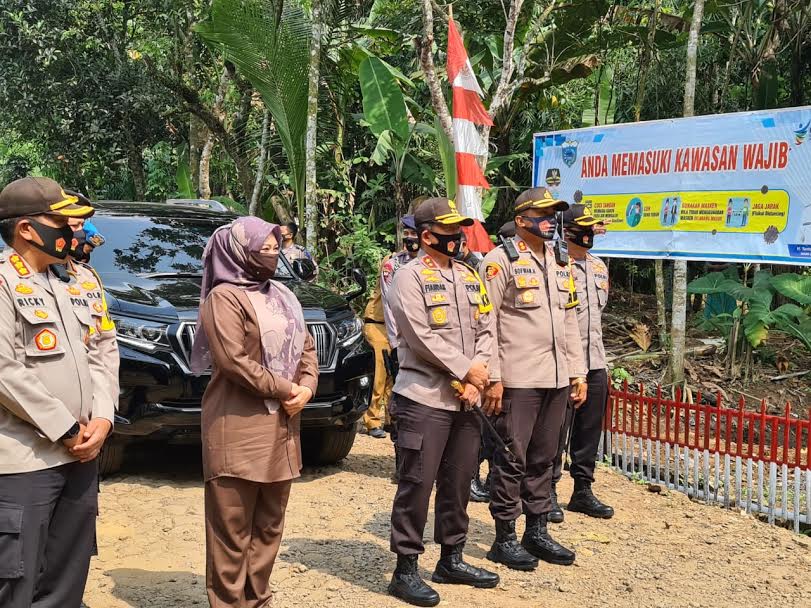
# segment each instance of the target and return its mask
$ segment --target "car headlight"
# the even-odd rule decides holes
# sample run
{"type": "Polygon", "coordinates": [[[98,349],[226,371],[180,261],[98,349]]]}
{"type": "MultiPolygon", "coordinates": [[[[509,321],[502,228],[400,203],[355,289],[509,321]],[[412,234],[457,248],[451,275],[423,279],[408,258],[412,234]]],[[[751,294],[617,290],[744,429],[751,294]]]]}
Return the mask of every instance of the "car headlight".
{"type": "Polygon", "coordinates": [[[340,347],[345,347],[350,345],[358,340],[362,334],[363,325],[361,321],[356,315],[352,317],[335,323],[335,327],[337,340],[340,347]]]}
{"type": "Polygon", "coordinates": [[[165,350],[171,348],[168,337],[168,325],[146,320],[112,315],[116,328],[118,342],[139,350],[152,353],[158,350],[165,350]]]}

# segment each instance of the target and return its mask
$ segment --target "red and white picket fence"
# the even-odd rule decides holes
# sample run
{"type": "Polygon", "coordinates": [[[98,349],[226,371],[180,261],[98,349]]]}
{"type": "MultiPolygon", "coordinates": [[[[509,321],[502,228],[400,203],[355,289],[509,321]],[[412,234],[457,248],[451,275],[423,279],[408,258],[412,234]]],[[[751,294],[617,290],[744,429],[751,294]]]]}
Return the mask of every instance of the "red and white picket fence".
{"type": "Polygon", "coordinates": [[[619,390],[611,390],[607,406],[599,455],[600,460],[606,459],[626,476],[642,480],[684,493],[697,500],[766,515],[770,524],[779,520],[793,524],[795,532],[799,532],[801,523],[811,524],[811,416],[801,419],[793,416],[788,403],[781,415],[768,414],[766,400],[760,403],[759,411],[747,410],[743,397],[734,407],[724,407],[720,393],[714,396],[715,405],[703,404],[701,393],[696,394],[695,403],[685,403],[679,390],[672,399],[658,386],[653,395],[648,395],[643,385],[632,388],[626,384],[619,390]]]}

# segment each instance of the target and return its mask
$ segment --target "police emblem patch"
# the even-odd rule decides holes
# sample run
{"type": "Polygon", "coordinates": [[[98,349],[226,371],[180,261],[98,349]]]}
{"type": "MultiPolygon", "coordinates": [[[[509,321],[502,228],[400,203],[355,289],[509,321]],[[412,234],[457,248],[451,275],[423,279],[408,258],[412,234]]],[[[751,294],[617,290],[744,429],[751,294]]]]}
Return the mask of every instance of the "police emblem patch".
{"type": "Polygon", "coordinates": [[[38,350],[43,351],[50,351],[55,349],[57,345],[57,337],[51,330],[45,329],[37,333],[34,339],[35,344],[38,350]]]}
{"type": "Polygon", "coordinates": [[[485,269],[485,277],[487,281],[491,281],[493,279],[498,275],[501,270],[501,268],[498,264],[494,263],[488,263],[485,269]]]}
{"type": "Polygon", "coordinates": [[[55,241],[54,246],[55,246],[55,250],[60,253],[64,250],[67,244],[66,240],[64,238],[60,238],[55,241]]]}
{"type": "Polygon", "coordinates": [[[443,325],[447,323],[447,314],[446,310],[442,307],[432,309],[432,319],[435,324],[439,325],[443,325]]]}
{"type": "Polygon", "coordinates": [[[526,303],[530,303],[534,302],[534,293],[530,290],[526,291],[521,294],[521,298],[522,302],[526,303]]]}
{"type": "Polygon", "coordinates": [[[103,306],[98,302],[94,302],[92,306],[94,311],[98,313],[102,313],[103,311],[103,306]]]}

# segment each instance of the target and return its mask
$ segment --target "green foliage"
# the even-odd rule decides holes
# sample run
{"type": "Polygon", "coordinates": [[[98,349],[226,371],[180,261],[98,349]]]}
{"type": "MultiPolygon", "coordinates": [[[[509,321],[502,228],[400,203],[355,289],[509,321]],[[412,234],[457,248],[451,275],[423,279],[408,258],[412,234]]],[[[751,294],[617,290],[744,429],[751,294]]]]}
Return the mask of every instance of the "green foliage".
{"type": "Polygon", "coordinates": [[[615,367],[610,371],[612,385],[614,389],[620,389],[626,381],[630,384],[634,381],[633,375],[629,371],[622,367],[615,367]]]}
{"type": "Polygon", "coordinates": [[[364,117],[371,130],[376,136],[381,137],[386,133],[392,134],[403,142],[409,137],[409,128],[404,97],[399,85],[392,72],[382,60],[373,56],[369,56],[361,63],[359,77],[363,100],[364,117]]]}
{"type": "Polygon", "coordinates": [[[789,273],[773,276],[769,271],[761,271],[755,274],[751,287],[720,272],[710,273],[691,282],[688,286],[688,293],[699,294],[726,294],[738,300],[738,307],[732,315],[725,313],[711,316],[703,322],[703,327],[724,330],[729,338],[734,321],[740,318],[746,338],[752,347],[758,347],[767,340],[770,331],[775,331],[795,337],[811,351],[811,299],[808,291],[811,287],[811,277],[789,273]],[[790,303],[771,309],[776,292],[795,300],[798,304],[790,303]]]}
{"type": "Polygon", "coordinates": [[[273,118],[274,127],[282,143],[292,178],[291,183],[298,204],[303,206],[305,187],[305,140],[307,116],[309,38],[311,26],[301,7],[293,3],[284,3],[280,13],[278,7],[282,4],[269,0],[213,0],[210,19],[196,27],[198,33],[212,48],[221,52],[260,93],[265,104],[273,118]]]}

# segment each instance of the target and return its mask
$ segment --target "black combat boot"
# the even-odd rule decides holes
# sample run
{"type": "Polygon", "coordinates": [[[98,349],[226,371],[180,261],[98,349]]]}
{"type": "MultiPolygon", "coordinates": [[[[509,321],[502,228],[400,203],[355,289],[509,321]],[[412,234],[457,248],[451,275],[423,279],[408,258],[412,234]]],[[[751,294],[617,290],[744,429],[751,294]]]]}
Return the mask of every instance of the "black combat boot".
{"type": "Polygon", "coordinates": [[[562,523],[564,520],[564,513],[559,505],[556,490],[556,486],[554,485],[552,486],[551,495],[552,509],[548,515],[548,521],[552,523],[562,523]]]}
{"type": "Polygon", "coordinates": [[[388,589],[389,594],[413,605],[425,607],[432,607],[440,604],[440,597],[437,592],[425,583],[419,575],[417,566],[418,560],[418,555],[397,555],[397,565],[388,589]]]}
{"type": "Polygon", "coordinates": [[[531,571],[537,568],[538,560],[527,552],[517,541],[514,520],[497,520],[495,521],[496,533],[496,539],[486,557],[491,561],[501,563],[514,570],[531,571]]]}
{"type": "Polygon", "coordinates": [[[441,546],[441,557],[432,576],[432,581],[436,583],[469,585],[476,588],[492,588],[498,585],[500,579],[497,574],[473,566],[465,562],[463,558],[463,552],[464,544],[441,546]]]}
{"type": "Polygon", "coordinates": [[[490,496],[489,491],[485,484],[481,480],[477,474],[471,482],[470,497],[470,501],[481,503],[488,503],[490,500],[490,496]]]}
{"type": "Polygon", "coordinates": [[[586,481],[575,480],[575,488],[567,507],[569,511],[582,513],[594,518],[610,519],[614,514],[613,508],[603,503],[594,496],[591,489],[591,483],[586,481]]]}
{"type": "Polygon", "coordinates": [[[557,542],[547,533],[547,515],[527,515],[526,517],[527,522],[525,532],[522,538],[521,545],[532,555],[546,562],[559,565],[571,565],[575,560],[575,553],[564,547],[557,542]]]}

